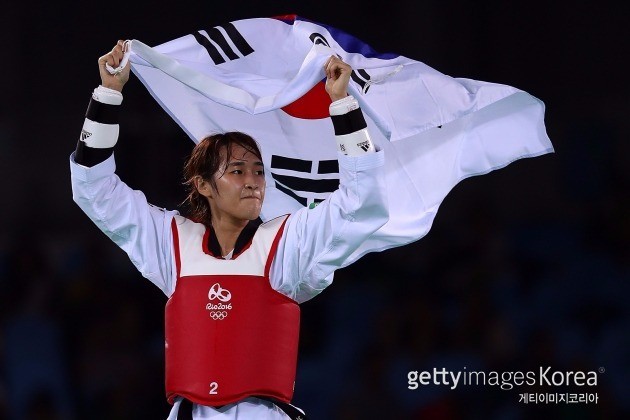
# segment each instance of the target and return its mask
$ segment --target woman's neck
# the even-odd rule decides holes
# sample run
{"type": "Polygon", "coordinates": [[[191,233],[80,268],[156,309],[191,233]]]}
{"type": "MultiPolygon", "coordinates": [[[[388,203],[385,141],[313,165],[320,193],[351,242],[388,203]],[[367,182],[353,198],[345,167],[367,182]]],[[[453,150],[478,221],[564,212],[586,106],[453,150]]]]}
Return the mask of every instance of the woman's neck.
{"type": "Polygon", "coordinates": [[[237,240],[242,231],[249,221],[247,220],[231,221],[223,219],[224,220],[219,220],[212,218],[212,226],[221,250],[221,256],[227,256],[234,248],[237,240]]]}

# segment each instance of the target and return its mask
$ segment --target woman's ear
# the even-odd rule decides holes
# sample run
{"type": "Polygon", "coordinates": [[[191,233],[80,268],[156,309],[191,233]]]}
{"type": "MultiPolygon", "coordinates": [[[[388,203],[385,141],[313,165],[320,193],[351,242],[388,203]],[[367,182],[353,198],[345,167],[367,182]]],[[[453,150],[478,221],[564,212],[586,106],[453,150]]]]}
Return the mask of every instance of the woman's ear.
{"type": "Polygon", "coordinates": [[[212,194],[213,190],[211,184],[200,176],[196,176],[194,180],[195,187],[199,193],[203,196],[210,198],[212,198],[212,194]]]}

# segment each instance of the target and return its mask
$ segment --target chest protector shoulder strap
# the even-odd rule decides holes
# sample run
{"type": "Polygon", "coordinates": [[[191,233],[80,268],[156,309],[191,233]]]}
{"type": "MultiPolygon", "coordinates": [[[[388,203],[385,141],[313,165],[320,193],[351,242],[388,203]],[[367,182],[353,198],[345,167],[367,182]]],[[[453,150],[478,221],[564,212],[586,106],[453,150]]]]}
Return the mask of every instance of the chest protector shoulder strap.
{"type": "Polygon", "coordinates": [[[172,223],[177,272],[177,284],[174,292],[167,302],[165,312],[166,396],[171,405],[177,395],[199,404],[214,406],[229,404],[250,396],[265,396],[288,402],[292,399],[297,361],[300,310],[296,302],[271,288],[269,280],[269,272],[287,217],[283,216],[260,225],[249,246],[233,260],[219,259],[205,252],[206,227],[176,215],[172,223]]]}

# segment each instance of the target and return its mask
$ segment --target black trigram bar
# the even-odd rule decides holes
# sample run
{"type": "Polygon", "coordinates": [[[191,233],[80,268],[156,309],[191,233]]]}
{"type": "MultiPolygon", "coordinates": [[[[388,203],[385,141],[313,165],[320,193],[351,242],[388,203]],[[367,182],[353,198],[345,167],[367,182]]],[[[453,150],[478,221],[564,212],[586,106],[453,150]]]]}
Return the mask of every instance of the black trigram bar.
{"type": "Polygon", "coordinates": [[[271,167],[275,169],[283,169],[309,173],[311,172],[312,165],[312,161],[298,159],[275,155],[272,155],[271,162],[271,167]]]}
{"type": "Polygon", "coordinates": [[[319,162],[318,169],[318,174],[319,174],[339,173],[339,165],[337,160],[324,160],[319,162]]]}
{"type": "Polygon", "coordinates": [[[226,32],[232,41],[244,57],[254,52],[253,48],[249,44],[232,23],[228,23],[222,26],[222,27],[226,32]]]}
{"type": "MultiPolygon", "coordinates": [[[[272,155],[271,160],[271,165],[272,169],[279,169],[290,170],[300,172],[311,173],[313,163],[312,161],[286,157],[277,155],[272,155]]],[[[323,174],[338,173],[339,171],[338,160],[323,160],[318,162],[317,174],[323,174]]]]}
{"type": "Polygon", "coordinates": [[[326,39],[322,34],[314,32],[309,37],[309,38],[313,43],[314,44],[322,44],[327,46],[330,47],[330,45],[326,39]]]}
{"type": "MultiPolygon", "coordinates": [[[[243,56],[246,56],[254,52],[252,47],[238,31],[232,23],[219,26],[224,29],[229,38],[243,56]]],[[[232,48],[222,32],[218,28],[218,26],[206,31],[210,39],[215,42],[230,60],[235,60],[240,58],[232,48]]],[[[215,64],[220,64],[226,62],[215,45],[210,42],[207,38],[198,32],[194,32],[193,35],[198,43],[205,48],[215,64]]]]}
{"type": "Polygon", "coordinates": [[[339,179],[308,179],[291,176],[281,175],[272,172],[271,174],[274,180],[278,183],[280,183],[292,190],[297,191],[301,191],[317,193],[330,193],[339,188],[339,179]]]}
{"type": "Polygon", "coordinates": [[[357,70],[353,70],[351,74],[351,78],[358,84],[361,86],[362,91],[364,94],[368,91],[370,86],[366,83],[371,79],[369,74],[363,69],[359,69],[357,70]]]}
{"type": "Polygon", "coordinates": [[[275,182],[275,185],[277,189],[283,192],[293,198],[297,201],[304,206],[308,205],[307,204],[307,199],[299,196],[292,191],[290,189],[286,188],[277,182],[275,182]]]}
{"type": "Polygon", "coordinates": [[[235,60],[239,58],[239,57],[233,50],[223,35],[223,33],[216,27],[206,31],[210,39],[214,41],[223,51],[227,57],[231,60],[235,60]]]}
{"type": "Polygon", "coordinates": [[[210,56],[213,62],[217,65],[225,62],[224,58],[221,55],[216,48],[206,37],[202,35],[198,32],[193,32],[192,34],[195,38],[197,42],[205,48],[210,56]]]}

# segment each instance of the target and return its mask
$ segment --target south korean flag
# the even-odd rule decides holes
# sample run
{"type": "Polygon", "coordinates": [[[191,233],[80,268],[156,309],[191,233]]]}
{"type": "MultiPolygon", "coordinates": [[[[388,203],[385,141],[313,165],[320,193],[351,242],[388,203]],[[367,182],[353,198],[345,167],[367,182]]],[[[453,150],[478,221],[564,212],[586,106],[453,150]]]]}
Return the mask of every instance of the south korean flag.
{"type": "Polygon", "coordinates": [[[261,215],[263,221],[312,205],[326,198],[339,184],[336,143],[328,109],[330,100],[325,91],[323,65],[333,53],[353,67],[349,91],[358,101],[365,116],[371,138],[377,149],[384,149],[386,158],[386,181],[389,192],[390,220],[359,248],[344,265],[367,253],[402,245],[418,240],[428,233],[440,204],[457,183],[466,178],[502,168],[518,159],[554,152],[544,126],[544,103],[528,93],[511,86],[447,76],[419,61],[392,53],[379,53],[357,38],[332,26],[290,15],[271,18],[244,19],[193,31],[187,35],[152,48],[135,39],[131,45],[132,69],[156,100],[195,142],[216,131],[244,131],[261,143],[267,179],[267,192],[261,215]]]}

